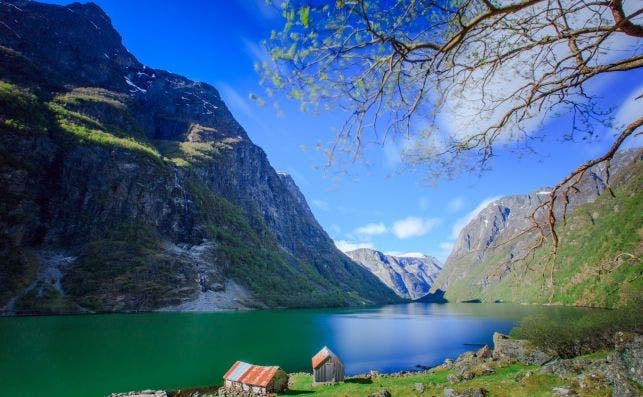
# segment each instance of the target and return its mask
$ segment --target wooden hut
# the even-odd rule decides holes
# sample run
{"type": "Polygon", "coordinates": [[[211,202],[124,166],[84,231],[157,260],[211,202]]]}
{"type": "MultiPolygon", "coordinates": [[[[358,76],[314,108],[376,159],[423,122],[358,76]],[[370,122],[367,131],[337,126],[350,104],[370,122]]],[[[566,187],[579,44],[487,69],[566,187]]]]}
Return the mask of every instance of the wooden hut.
{"type": "Polygon", "coordinates": [[[314,379],[314,383],[329,383],[344,382],[344,365],[340,359],[329,348],[325,346],[312,358],[312,363],[314,379]]]}
{"type": "Polygon", "coordinates": [[[277,366],[259,366],[239,361],[237,361],[226,373],[223,377],[224,381],[224,387],[232,390],[241,391],[258,395],[265,395],[286,390],[288,385],[288,375],[277,366]]]}

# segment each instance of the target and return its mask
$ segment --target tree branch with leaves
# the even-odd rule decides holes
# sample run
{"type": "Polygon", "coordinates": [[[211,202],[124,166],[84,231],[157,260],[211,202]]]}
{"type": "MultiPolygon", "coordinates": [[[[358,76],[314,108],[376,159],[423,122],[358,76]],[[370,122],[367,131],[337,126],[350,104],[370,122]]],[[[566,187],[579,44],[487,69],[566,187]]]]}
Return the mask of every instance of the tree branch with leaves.
{"type": "Polygon", "coordinates": [[[578,168],[553,189],[549,199],[541,208],[547,215],[544,226],[533,218],[542,238],[534,250],[550,240],[554,257],[558,245],[555,210],[559,202],[564,206],[573,190],[573,184],[592,166],[609,162],[626,141],[641,133],[641,117],[634,119],[621,126],[613,125],[612,109],[604,109],[590,86],[603,76],[632,72],[643,67],[643,10],[636,0],[528,0],[508,1],[486,0],[394,0],[390,1],[340,0],[334,2],[292,0],[281,3],[285,22],[282,30],[273,32],[266,44],[272,59],[256,66],[269,97],[280,91],[300,102],[304,110],[314,112],[336,108],[345,113],[346,121],[328,150],[329,159],[335,160],[338,154],[351,153],[351,160],[359,158],[366,143],[385,144],[389,139],[407,139],[405,157],[411,165],[423,167],[431,178],[441,178],[484,170],[499,147],[525,145],[544,131],[543,124],[561,114],[570,115],[571,122],[563,138],[569,140],[588,139],[607,127],[614,131],[613,144],[605,154],[578,168]]]}

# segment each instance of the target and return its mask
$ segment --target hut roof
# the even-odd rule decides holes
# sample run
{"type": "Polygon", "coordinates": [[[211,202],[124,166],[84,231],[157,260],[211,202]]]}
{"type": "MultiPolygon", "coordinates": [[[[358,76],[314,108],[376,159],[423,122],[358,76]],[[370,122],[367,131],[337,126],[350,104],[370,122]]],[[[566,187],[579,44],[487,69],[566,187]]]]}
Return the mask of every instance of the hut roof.
{"type": "Polygon", "coordinates": [[[250,385],[264,387],[268,385],[280,368],[277,366],[260,366],[254,365],[240,361],[237,361],[226,373],[223,377],[226,380],[239,382],[250,385]]]}
{"type": "Polygon", "coordinates": [[[324,346],[319,352],[312,357],[312,365],[313,369],[317,368],[330,357],[336,358],[337,360],[341,361],[328,347],[324,346]]]}

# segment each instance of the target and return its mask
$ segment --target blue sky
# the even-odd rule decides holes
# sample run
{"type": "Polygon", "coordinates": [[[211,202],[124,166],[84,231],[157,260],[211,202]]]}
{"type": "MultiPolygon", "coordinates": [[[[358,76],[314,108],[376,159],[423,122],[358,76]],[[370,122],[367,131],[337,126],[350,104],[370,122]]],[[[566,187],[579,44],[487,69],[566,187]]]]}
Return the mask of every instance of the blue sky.
{"type": "MultiPolygon", "coordinates": [[[[524,193],[555,183],[580,164],[605,150],[609,142],[610,131],[601,131],[602,138],[588,144],[563,143],[559,138],[567,129],[564,117],[545,124],[546,140],[535,144],[541,155],[521,157],[509,150],[500,150],[492,164],[492,169],[481,176],[462,176],[457,179],[427,183],[422,172],[405,169],[395,145],[367,149],[368,164],[353,164],[349,170],[324,167],[326,157],[314,147],[332,142],[335,129],[344,121],[341,113],[328,113],[318,116],[300,113],[297,103],[282,103],[282,115],[270,106],[261,107],[247,97],[262,90],[252,64],[263,55],[260,42],[282,23],[279,13],[265,5],[265,0],[213,1],[202,0],[182,1],[139,0],[130,2],[116,0],[97,0],[123,38],[125,46],[144,64],[210,83],[218,89],[228,106],[254,142],[263,148],[274,168],[291,174],[306,197],[315,216],[332,238],[344,246],[368,246],[387,252],[423,252],[445,260],[458,229],[481,205],[498,196],[524,193]]],[[[625,76],[612,76],[598,87],[605,104],[620,108],[626,98],[643,91],[643,73],[639,71],[625,76]]],[[[641,112],[630,104],[627,112],[641,112]]]]}

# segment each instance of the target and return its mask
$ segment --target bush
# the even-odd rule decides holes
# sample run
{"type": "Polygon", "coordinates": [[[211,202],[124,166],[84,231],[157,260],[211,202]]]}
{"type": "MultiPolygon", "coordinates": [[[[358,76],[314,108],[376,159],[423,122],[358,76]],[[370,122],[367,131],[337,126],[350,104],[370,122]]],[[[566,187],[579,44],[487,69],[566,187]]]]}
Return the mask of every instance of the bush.
{"type": "Polygon", "coordinates": [[[640,304],[636,304],[613,310],[592,310],[568,313],[559,313],[553,316],[549,312],[548,315],[540,314],[526,317],[511,331],[511,336],[522,339],[527,339],[540,348],[554,349],[562,358],[568,358],[590,353],[613,346],[613,334],[618,331],[627,331],[642,332],[643,309],[640,304]]]}

